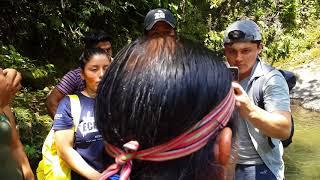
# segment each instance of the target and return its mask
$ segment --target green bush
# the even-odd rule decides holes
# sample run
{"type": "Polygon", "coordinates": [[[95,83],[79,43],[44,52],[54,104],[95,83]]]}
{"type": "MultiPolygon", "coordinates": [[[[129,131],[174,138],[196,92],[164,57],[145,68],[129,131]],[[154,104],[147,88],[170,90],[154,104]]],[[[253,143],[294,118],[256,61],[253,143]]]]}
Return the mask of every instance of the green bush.
{"type": "Polygon", "coordinates": [[[273,62],[277,66],[282,66],[282,64],[293,65],[298,65],[312,59],[320,57],[319,47],[320,35],[320,26],[316,25],[320,23],[320,19],[312,23],[304,28],[302,28],[294,33],[286,33],[281,32],[277,33],[274,41],[264,48],[264,52],[265,56],[264,56],[269,62],[273,62]],[[307,51],[309,53],[303,53],[307,51]]]}
{"type": "Polygon", "coordinates": [[[23,56],[11,45],[6,46],[2,45],[1,47],[0,45],[0,67],[3,68],[12,68],[16,69],[22,73],[23,79],[23,85],[29,87],[31,87],[37,89],[42,89],[47,86],[51,84],[53,82],[55,82],[55,69],[53,64],[50,64],[45,61],[37,60],[39,61],[32,60],[28,58],[23,56]]]}
{"type": "Polygon", "coordinates": [[[45,100],[48,90],[44,90],[30,91],[28,89],[24,89],[19,92],[13,102],[14,113],[16,117],[17,121],[18,129],[20,134],[20,138],[25,147],[25,151],[28,157],[32,167],[35,169],[39,161],[42,157],[41,151],[42,145],[52,124],[52,120],[47,114],[45,106],[45,100]]]}

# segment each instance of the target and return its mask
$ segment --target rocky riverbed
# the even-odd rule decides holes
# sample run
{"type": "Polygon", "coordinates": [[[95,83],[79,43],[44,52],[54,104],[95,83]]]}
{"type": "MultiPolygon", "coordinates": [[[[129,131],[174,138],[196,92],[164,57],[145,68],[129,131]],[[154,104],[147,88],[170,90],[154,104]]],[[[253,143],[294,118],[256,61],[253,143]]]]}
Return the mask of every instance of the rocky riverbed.
{"type": "Polygon", "coordinates": [[[307,109],[320,112],[320,59],[316,59],[318,60],[311,61],[310,63],[301,65],[290,70],[294,72],[297,76],[297,83],[296,85],[293,89],[291,93],[291,98],[293,102],[293,103],[297,103],[299,104],[303,107],[307,109]]]}

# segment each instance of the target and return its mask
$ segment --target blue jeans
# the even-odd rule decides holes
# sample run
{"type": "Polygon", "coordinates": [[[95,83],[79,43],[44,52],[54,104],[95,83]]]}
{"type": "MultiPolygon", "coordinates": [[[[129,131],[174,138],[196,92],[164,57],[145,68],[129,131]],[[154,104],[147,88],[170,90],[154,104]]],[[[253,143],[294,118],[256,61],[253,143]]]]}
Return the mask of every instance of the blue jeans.
{"type": "Polygon", "coordinates": [[[276,178],[274,174],[271,171],[265,164],[257,165],[247,165],[237,164],[236,167],[235,176],[234,180],[276,180],[276,178]]]}

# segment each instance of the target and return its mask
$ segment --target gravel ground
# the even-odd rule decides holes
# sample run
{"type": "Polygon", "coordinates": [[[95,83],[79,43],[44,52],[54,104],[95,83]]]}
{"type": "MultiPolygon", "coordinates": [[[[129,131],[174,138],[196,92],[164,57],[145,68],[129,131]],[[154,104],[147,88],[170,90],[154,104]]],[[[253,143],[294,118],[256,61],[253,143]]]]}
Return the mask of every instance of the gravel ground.
{"type": "Polygon", "coordinates": [[[315,111],[320,112],[320,65],[319,60],[315,60],[310,63],[301,65],[291,70],[297,75],[297,83],[295,87],[293,89],[291,93],[291,98],[293,102],[293,103],[297,103],[301,105],[305,108],[311,110],[315,111]]]}

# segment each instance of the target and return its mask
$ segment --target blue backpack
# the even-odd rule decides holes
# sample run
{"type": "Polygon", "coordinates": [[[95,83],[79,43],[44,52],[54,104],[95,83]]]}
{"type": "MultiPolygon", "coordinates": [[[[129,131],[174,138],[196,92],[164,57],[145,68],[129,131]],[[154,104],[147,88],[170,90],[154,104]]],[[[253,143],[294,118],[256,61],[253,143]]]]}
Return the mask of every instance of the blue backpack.
{"type": "MultiPolygon", "coordinates": [[[[275,68],[269,65],[265,64],[262,63],[263,73],[263,75],[254,79],[252,83],[253,91],[253,100],[255,104],[256,105],[263,109],[264,109],[264,102],[262,88],[265,81],[265,78],[268,73],[275,69],[275,68]]],[[[285,79],[288,85],[289,89],[290,92],[296,84],[296,77],[292,72],[284,70],[278,69],[277,69],[283,76],[285,79]]],[[[283,145],[283,147],[287,147],[292,143],[292,139],[294,134],[294,121],[292,115],[291,118],[291,123],[292,123],[290,135],[288,139],[284,140],[281,141],[283,145]]],[[[274,144],[272,142],[270,136],[268,139],[269,145],[273,148],[274,148],[274,144]]]]}

